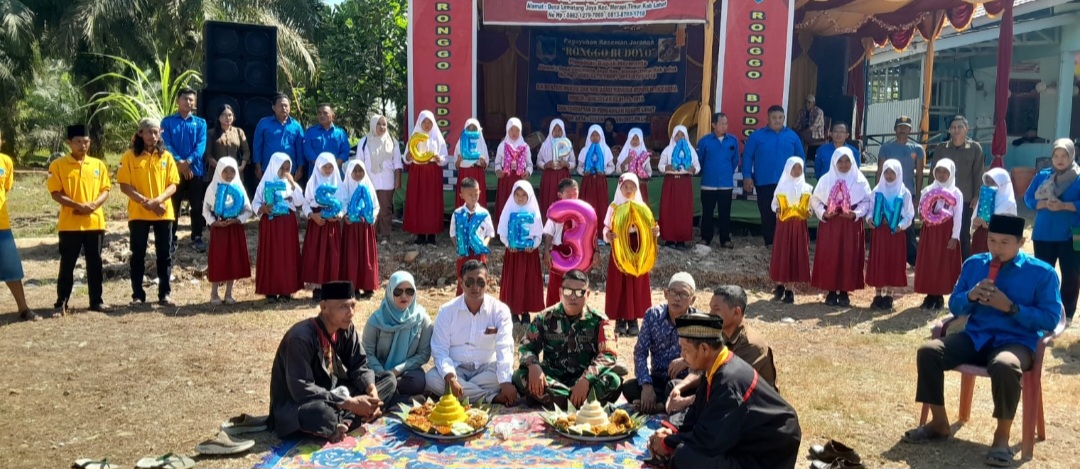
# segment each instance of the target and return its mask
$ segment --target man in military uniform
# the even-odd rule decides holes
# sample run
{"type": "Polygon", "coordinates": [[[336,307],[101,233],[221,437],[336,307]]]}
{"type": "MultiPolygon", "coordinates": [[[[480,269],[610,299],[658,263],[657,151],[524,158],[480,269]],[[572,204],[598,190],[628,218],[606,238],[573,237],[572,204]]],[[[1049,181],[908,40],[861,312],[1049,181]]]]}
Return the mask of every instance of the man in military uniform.
{"type": "Polygon", "coordinates": [[[587,306],[589,292],[588,277],[581,270],[571,270],[565,274],[562,281],[561,302],[537,315],[528,327],[523,343],[519,348],[521,366],[513,375],[513,383],[532,405],[567,407],[567,401],[580,408],[593,392],[596,399],[605,402],[617,400],[623,376],[615,370],[616,353],[606,339],[608,332],[604,330],[609,324],[608,318],[601,312],[587,306]]]}

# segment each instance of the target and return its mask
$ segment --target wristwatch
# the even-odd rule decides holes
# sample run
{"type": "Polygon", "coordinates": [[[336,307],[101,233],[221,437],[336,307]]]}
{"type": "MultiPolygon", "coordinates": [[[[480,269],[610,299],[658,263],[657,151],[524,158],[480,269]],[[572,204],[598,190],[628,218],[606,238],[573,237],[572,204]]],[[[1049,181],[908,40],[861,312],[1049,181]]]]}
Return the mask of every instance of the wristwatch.
{"type": "Polygon", "coordinates": [[[1012,316],[1020,312],[1020,308],[1017,303],[1012,303],[1006,313],[1007,315],[1012,316]]]}

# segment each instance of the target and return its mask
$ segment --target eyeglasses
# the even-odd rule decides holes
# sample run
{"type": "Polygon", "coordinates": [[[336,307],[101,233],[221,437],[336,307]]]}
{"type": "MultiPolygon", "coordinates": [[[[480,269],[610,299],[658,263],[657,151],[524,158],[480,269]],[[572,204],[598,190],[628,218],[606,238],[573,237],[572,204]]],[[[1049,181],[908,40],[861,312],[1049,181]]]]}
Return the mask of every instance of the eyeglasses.
{"type": "Polygon", "coordinates": [[[587,292],[587,289],[579,289],[565,288],[565,286],[562,290],[562,295],[568,297],[578,297],[576,298],[584,297],[587,292]]]}
{"type": "Polygon", "coordinates": [[[393,297],[401,297],[402,295],[406,295],[411,297],[415,295],[416,290],[413,288],[408,288],[404,289],[400,288],[393,289],[393,297]]]}
{"type": "Polygon", "coordinates": [[[670,291],[669,289],[669,294],[676,299],[681,301],[685,301],[689,299],[690,299],[691,295],[690,293],[682,292],[678,292],[670,291]]]}
{"type": "Polygon", "coordinates": [[[467,278],[462,282],[466,288],[472,288],[475,286],[483,289],[486,285],[486,281],[481,278],[467,278]]]}

